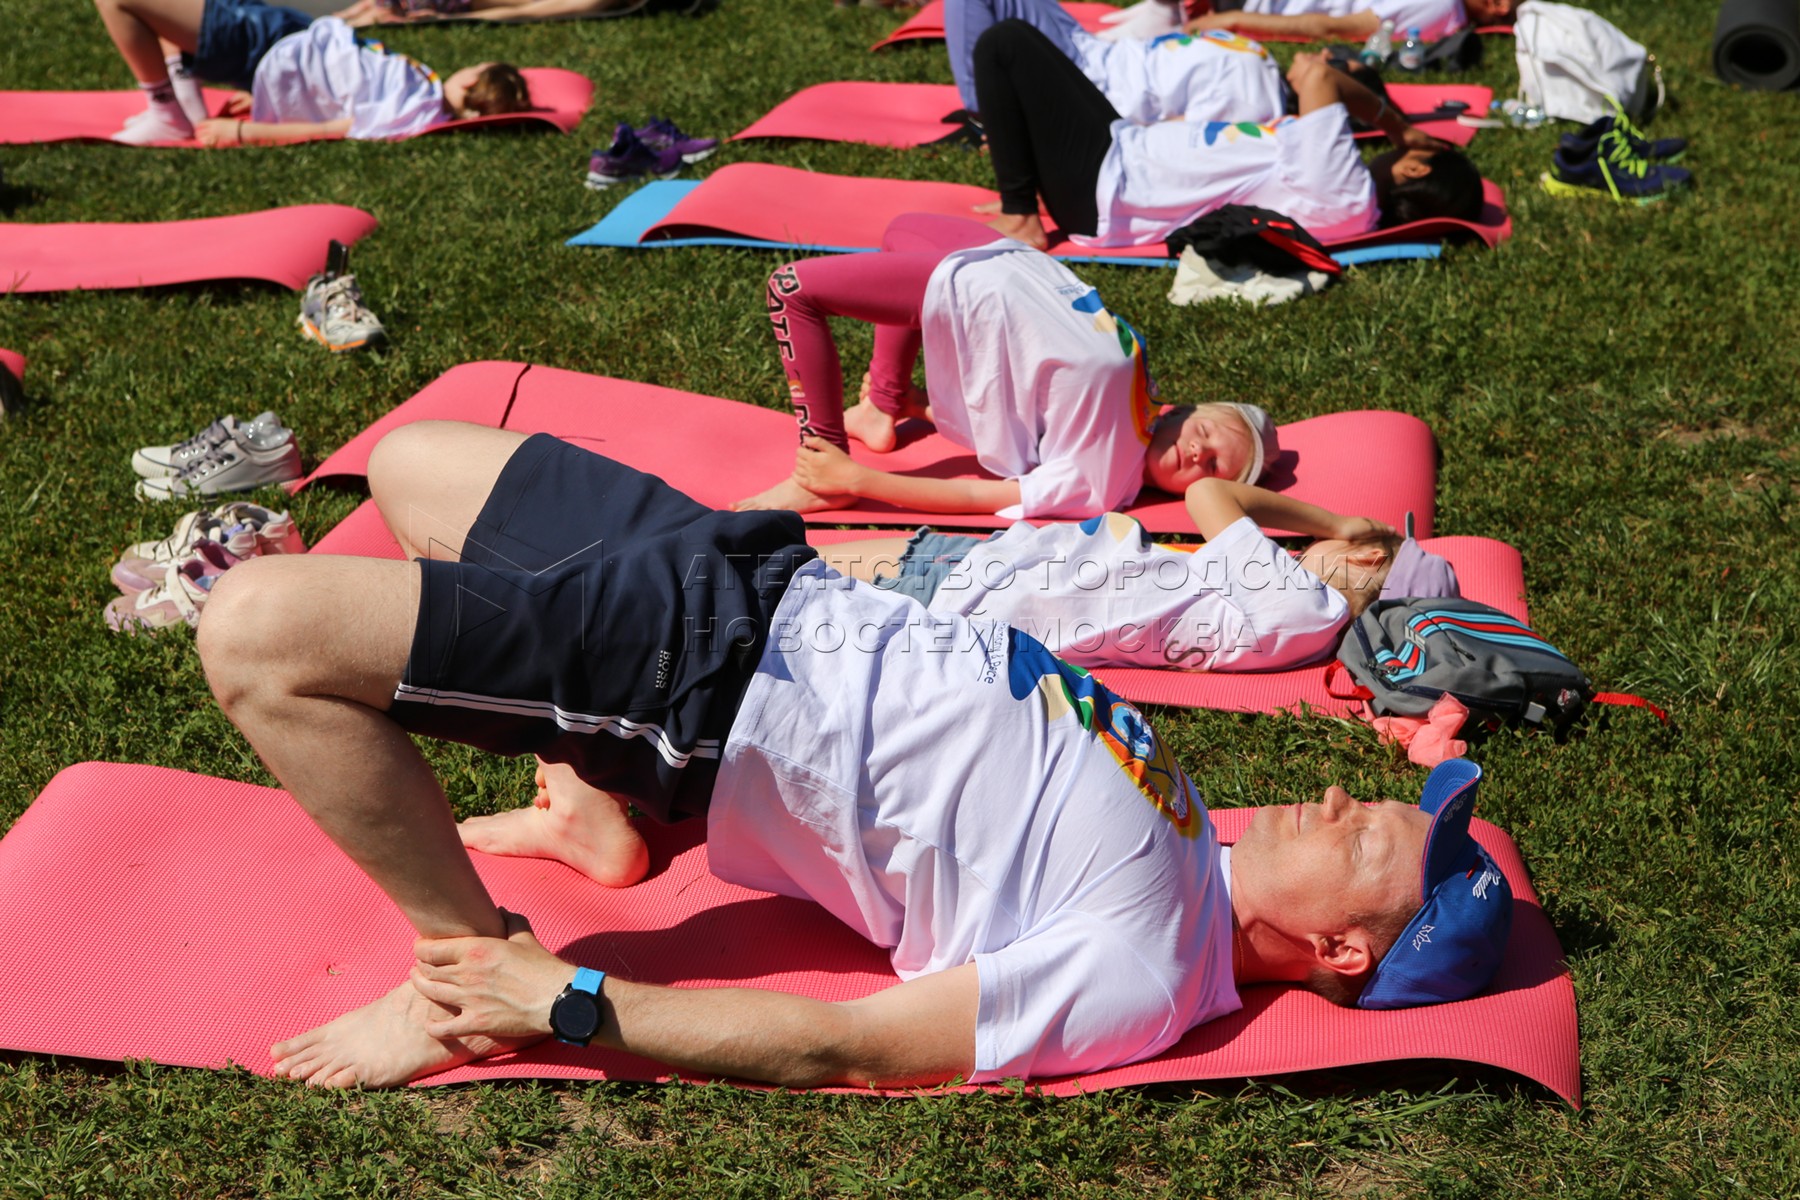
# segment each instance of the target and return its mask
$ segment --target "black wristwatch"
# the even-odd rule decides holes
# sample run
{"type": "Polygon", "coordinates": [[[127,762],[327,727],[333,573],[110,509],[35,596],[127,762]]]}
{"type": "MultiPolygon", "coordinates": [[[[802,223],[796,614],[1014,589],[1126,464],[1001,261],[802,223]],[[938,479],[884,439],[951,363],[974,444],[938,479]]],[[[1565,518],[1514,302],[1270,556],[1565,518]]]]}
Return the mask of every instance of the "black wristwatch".
{"type": "Polygon", "coordinates": [[[554,1000],[550,1012],[551,1031],[559,1041],[575,1045],[586,1046],[600,1029],[602,1018],[599,997],[605,976],[602,972],[579,966],[572,980],[554,1000]]]}

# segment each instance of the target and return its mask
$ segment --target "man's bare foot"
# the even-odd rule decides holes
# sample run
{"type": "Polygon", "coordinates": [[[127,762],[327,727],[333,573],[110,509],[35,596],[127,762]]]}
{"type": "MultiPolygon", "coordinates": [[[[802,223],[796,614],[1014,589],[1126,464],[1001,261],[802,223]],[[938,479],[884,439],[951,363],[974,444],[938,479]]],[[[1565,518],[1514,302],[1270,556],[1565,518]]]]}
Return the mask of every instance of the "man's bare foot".
{"type": "Polygon", "coordinates": [[[999,234],[1025,243],[1041,251],[1047,250],[1049,242],[1045,231],[1037,215],[1033,214],[1027,215],[1002,213],[997,219],[989,222],[990,227],[999,234]]]}
{"type": "Polygon", "coordinates": [[[972,206],[972,211],[980,215],[1000,215],[1002,211],[1001,201],[998,200],[972,206]]]}
{"type": "Polygon", "coordinates": [[[732,505],[733,511],[772,510],[788,510],[803,514],[847,507],[855,502],[855,497],[850,495],[828,497],[819,495],[804,487],[790,477],[754,496],[736,502],[732,505]]]}
{"type": "Polygon", "coordinates": [[[395,1086],[476,1059],[520,1048],[542,1038],[502,1039],[483,1037],[438,1040],[425,1032],[426,1021],[447,1017],[451,1012],[425,998],[406,980],[382,998],[270,1048],[275,1076],[303,1081],[310,1086],[383,1088],[395,1086]]]}
{"type": "Polygon", "coordinates": [[[642,834],[631,824],[624,802],[583,782],[568,764],[539,764],[538,777],[539,792],[533,804],[497,814],[467,818],[457,826],[464,846],[495,855],[546,858],[562,862],[606,887],[626,887],[641,881],[648,872],[649,854],[642,834]]]}

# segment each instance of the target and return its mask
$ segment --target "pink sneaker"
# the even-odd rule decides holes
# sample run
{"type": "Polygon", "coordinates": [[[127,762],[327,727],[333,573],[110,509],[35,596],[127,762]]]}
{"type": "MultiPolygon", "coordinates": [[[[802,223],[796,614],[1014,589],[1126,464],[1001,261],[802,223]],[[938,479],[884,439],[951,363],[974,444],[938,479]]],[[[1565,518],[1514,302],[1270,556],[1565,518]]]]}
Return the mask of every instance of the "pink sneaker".
{"type": "Polygon", "coordinates": [[[162,584],[133,594],[116,597],[106,606],[104,614],[108,626],[116,632],[135,633],[141,630],[154,630],[181,623],[193,626],[198,624],[203,606],[217,577],[237,562],[218,543],[202,541],[195,546],[196,553],[168,566],[162,584]]]}
{"type": "Polygon", "coordinates": [[[212,510],[193,511],[179,519],[171,536],[158,542],[144,542],[129,546],[112,569],[111,578],[120,591],[129,594],[154,588],[164,582],[168,566],[195,553],[201,542],[219,545],[234,562],[264,554],[304,553],[306,548],[287,513],[278,513],[247,502],[233,502],[212,510]]]}

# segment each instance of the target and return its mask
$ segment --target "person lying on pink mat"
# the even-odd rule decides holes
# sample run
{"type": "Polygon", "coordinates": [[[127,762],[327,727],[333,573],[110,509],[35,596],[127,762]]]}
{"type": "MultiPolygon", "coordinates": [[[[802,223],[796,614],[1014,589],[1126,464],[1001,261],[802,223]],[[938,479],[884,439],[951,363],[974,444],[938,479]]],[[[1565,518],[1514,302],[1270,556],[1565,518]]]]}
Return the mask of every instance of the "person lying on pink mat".
{"type": "Polygon", "coordinates": [[[334,15],[355,27],[389,24],[426,22],[477,13],[482,20],[497,22],[524,22],[607,16],[626,16],[647,7],[648,0],[359,0],[334,15]]]}
{"type": "Polygon", "coordinates": [[[1518,0],[1244,0],[1236,4],[1216,3],[1213,11],[1186,22],[1187,31],[1229,30],[1250,36],[1282,36],[1317,41],[1366,39],[1385,22],[1392,22],[1396,47],[1411,29],[1418,29],[1423,41],[1437,41],[1470,25],[1480,28],[1513,24],[1518,0]]]}
{"type": "Polygon", "coordinates": [[[1004,517],[1084,518],[1125,506],[1147,485],[1180,496],[1194,480],[1215,476],[1254,482],[1279,453],[1274,424],[1263,410],[1251,404],[1205,404],[1158,415],[1141,338],[1129,324],[1106,310],[1098,293],[1058,262],[971,220],[911,213],[891,222],[879,253],[814,258],[782,266],[769,278],[769,311],[802,438],[791,475],[735,507],[809,512],[847,507],[862,497],[927,512],[999,514],[1004,517]],[[852,436],[879,453],[893,449],[899,420],[926,418],[949,440],[972,451],[992,479],[941,480],[883,471],[857,463],[846,453],[852,436]],[[827,320],[843,315],[875,323],[875,347],[862,401],[845,411],[840,359],[827,320]],[[915,389],[911,374],[922,349],[927,392],[915,389]]]}
{"type": "Polygon", "coordinates": [[[642,1055],[678,1070],[801,1085],[896,1086],[1076,1074],[1155,1056],[1196,1025],[1238,1010],[1240,985],[1288,981],[1365,1009],[1459,1000],[1487,986],[1504,955],[1513,906],[1507,880],[1467,832],[1479,771],[1461,759],[1433,774],[1419,803],[1358,804],[1334,786],[1318,802],[1262,809],[1234,848],[1221,847],[1200,794],[1141,714],[1023,632],[930,610],[839,574],[815,558],[795,513],[711,511],[656,479],[552,437],[431,421],[390,432],[370,457],[370,490],[410,561],[305,555],[251,559],[219,578],[198,629],[200,655],[216,699],[297,803],[403,912],[417,934],[412,967],[383,998],[270,1048],[275,1074],[317,1086],[389,1086],[550,1037],[642,1055]],[[629,807],[660,820],[705,817],[711,870],[737,884],[814,900],[889,954],[902,983],[859,999],[832,1004],[767,989],[659,987],[554,956],[488,892],[465,849],[555,859],[609,887],[636,883],[650,864],[629,807]],[[413,734],[541,760],[537,801],[459,826],[413,734]]]}
{"type": "Polygon", "coordinates": [[[1347,624],[1378,598],[1460,595],[1450,563],[1373,518],[1346,516],[1255,486],[1221,479],[1202,479],[1188,488],[1185,505],[1206,544],[1180,548],[1153,543],[1138,522],[1117,512],[1076,523],[1018,524],[986,538],[922,528],[910,538],[873,538],[834,544],[820,550],[825,561],[844,574],[909,596],[935,611],[998,621],[1031,634],[1060,657],[1083,668],[1121,666],[1233,672],[1281,670],[1323,660],[1335,653],[1347,624]],[[1259,524],[1292,530],[1318,539],[1296,558],[1260,531],[1259,524]]]}

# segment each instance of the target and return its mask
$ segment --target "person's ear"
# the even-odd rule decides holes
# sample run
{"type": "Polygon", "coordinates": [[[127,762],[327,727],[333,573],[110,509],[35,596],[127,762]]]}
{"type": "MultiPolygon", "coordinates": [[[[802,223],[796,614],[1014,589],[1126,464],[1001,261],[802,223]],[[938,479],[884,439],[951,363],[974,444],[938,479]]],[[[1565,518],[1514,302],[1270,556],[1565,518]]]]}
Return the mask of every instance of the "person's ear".
{"type": "Polygon", "coordinates": [[[1388,553],[1385,547],[1379,543],[1370,543],[1352,544],[1345,552],[1345,559],[1354,565],[1368,569],[1376,568],[1387,560],[1388,553]]]}
{"type": "Polygon", "coordinates": [[[1356,927],[1337,934],[1318,934],[1308,935],[1314,963],[1317,967],[1348,978],[1360,976],[1371,970],[1375,962],[1375,956],[1367,932],[1356,927]]]}
{"type": "Polygon", "coordinates": [[[1432,168],[1429,162],[1420,157],[1408,154],[1402,157],[1392,165],[1392,175],[1397,180],[1417,180],[1429,177],[1432,173],[1432,168]]]}

